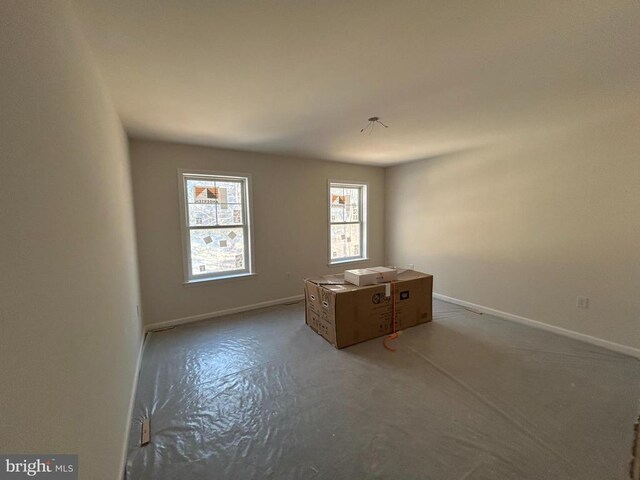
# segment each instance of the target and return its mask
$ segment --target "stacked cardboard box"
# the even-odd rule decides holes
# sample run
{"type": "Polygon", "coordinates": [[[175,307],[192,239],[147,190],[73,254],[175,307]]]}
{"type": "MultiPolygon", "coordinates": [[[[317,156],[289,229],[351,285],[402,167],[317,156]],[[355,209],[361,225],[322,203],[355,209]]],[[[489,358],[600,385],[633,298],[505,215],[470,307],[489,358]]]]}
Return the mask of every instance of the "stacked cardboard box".
{"type": "Polygon", "coordinates": [[[345,270],[344,275],[344,279],[349,283],[359,286],[373,285],[375,284],[389,282],[397,280],[397,269],[384,267],[376,267],[372,268],[351,270],[345,270]]]}
{"type": "Polygon", "coordinates": [[[393,282],[393,289],[388,283],[360,287],[346,282],[343,275],[333,275],[305,280],[306,324],[338,349],[377,337],[389,334],[393,332],[392,317],[393,313],[391,291],[395,291],[396,330],[400,330],[432,320],[432,298],[433,276],[411,270],[398,271],[397,280],[393,282]]]}

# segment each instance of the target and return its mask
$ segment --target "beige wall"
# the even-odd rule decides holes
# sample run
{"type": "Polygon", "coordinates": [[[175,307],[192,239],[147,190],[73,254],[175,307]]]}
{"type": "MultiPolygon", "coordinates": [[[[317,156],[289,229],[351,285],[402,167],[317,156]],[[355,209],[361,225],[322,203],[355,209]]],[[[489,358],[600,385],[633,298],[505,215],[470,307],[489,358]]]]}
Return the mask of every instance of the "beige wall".
{"type": "Polygon", "coordinates": [[[482,148],[390,168],[386,172],[387,259],[400,266],[412,263],[419,269],[435,275],[435,291],[445,295],[632,347],[640,348],[640,134],[640,115],[636,113],[606,118],[551,132],[539,132],[482,148]],[[575,308],[577,294],[590,297],[590,307],[586,310],[575,308]]]}
{"type": "Polygon", "coordinates": [[[155,323],[215,312],[301,294],[304,277],[381,264],[384,257],[383,248],[384,170],[379,168],[261,154],[157,142],[130,141],[144,318],[147,324],[155,323]],[[192,286],[184,286],[178,194],[178,169],[189,169],[252,174],[254,234],[256,276],[192,286]],[[369,261],[334,267],[327,266],[327,179],[364,181],[369,183],[369,261]]]}
{"type": "Polygon", "coordinates": [[[123,452],[136,364],[141,342],[141,327],[136,317],[138,293],[133,221],[126,137],[80,38],[67,5],[60,1],[3,0],[0,4],[0,223],[0,453],[78,453],[81,479],[121,479],[123,452]]]}

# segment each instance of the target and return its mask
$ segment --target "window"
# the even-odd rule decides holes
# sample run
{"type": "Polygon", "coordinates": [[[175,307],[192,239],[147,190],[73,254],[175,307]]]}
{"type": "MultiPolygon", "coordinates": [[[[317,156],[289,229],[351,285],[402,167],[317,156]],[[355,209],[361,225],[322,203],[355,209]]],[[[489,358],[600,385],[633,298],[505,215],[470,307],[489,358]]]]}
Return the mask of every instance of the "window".
{"type": "Polygon", "coordinates": [[[204,173],[189,173],[180,171],[181,216],[183,239],[185,277],[187,282],[193,282],[252,274],[252,266],[249,200],[250,180],[248,176],[223,175],[204,173]]]}
{"type": "Polygon", "coordinates": [[[354,261],[366,259],[366,219],[367,185],[360,183],[337,182],[329,181],[329,263],[336,263],[354,261]]]}

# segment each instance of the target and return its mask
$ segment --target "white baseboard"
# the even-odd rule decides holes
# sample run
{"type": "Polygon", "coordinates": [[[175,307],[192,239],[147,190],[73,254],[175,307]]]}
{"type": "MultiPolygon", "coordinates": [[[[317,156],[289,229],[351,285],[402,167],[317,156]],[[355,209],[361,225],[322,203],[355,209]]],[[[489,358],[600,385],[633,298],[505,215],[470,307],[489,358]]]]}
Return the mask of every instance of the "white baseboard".
{"type": "Polygon", "coordinates": [[[138,383],[145,343],[146,336],[146,332],[142,332],[142,341],[138,352],[132,385],[132,387],[127,415],[127,422],[125,430],[126,434],[125,435],[120,468],[119,475],[116,480],[122,480],[124,477],[124,472],[126,464],[129,440],[131,432],[132,418],[138,383]]]}
{"type": "Polygon", "coordinates": [[[277,299],[258,303],[229,309],[212,312],[176,319],[149,324],[144,328],[147,332],[155,330],[213,318],[249,311],[272,306],[299,301],[304,299],[304,294],[300,294],[295,296],[277,299]]]}
{"type": "Polygon", "coordinates": [[[620,344],[588,335],[520,316],[487,307],[451,297],[436,293],[433,293],[433,297],[454,304],[470,308],[508,320],[512,321],[551,332],[602,347],[616,352],[640,358],[640,349],[620,344]]]}

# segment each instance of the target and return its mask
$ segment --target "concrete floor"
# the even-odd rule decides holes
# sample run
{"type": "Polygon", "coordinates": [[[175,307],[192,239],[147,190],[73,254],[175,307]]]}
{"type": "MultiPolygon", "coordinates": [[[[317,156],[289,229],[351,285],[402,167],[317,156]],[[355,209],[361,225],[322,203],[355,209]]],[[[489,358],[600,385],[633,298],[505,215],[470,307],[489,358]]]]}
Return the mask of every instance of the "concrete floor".
{"type": "Polygon", "coordinates": [[[461,307],[434,300],[434,322],[408,329],[395,341],[396,353],[386,351],[380,338],[337,351],[304,324],[304,303],[276,307],[192,324],[152,334],[147,338],[136,399],[126,470],[127,480],[202,479],[426,479],[443,480],[550,479],[602,480],[627,478],[633,433],[640,395],[640,361],[554,334],[469,311],[461,307]],[[140,422],[147,416],[151,422],[151,444],[139,447],[140,422]]]}

